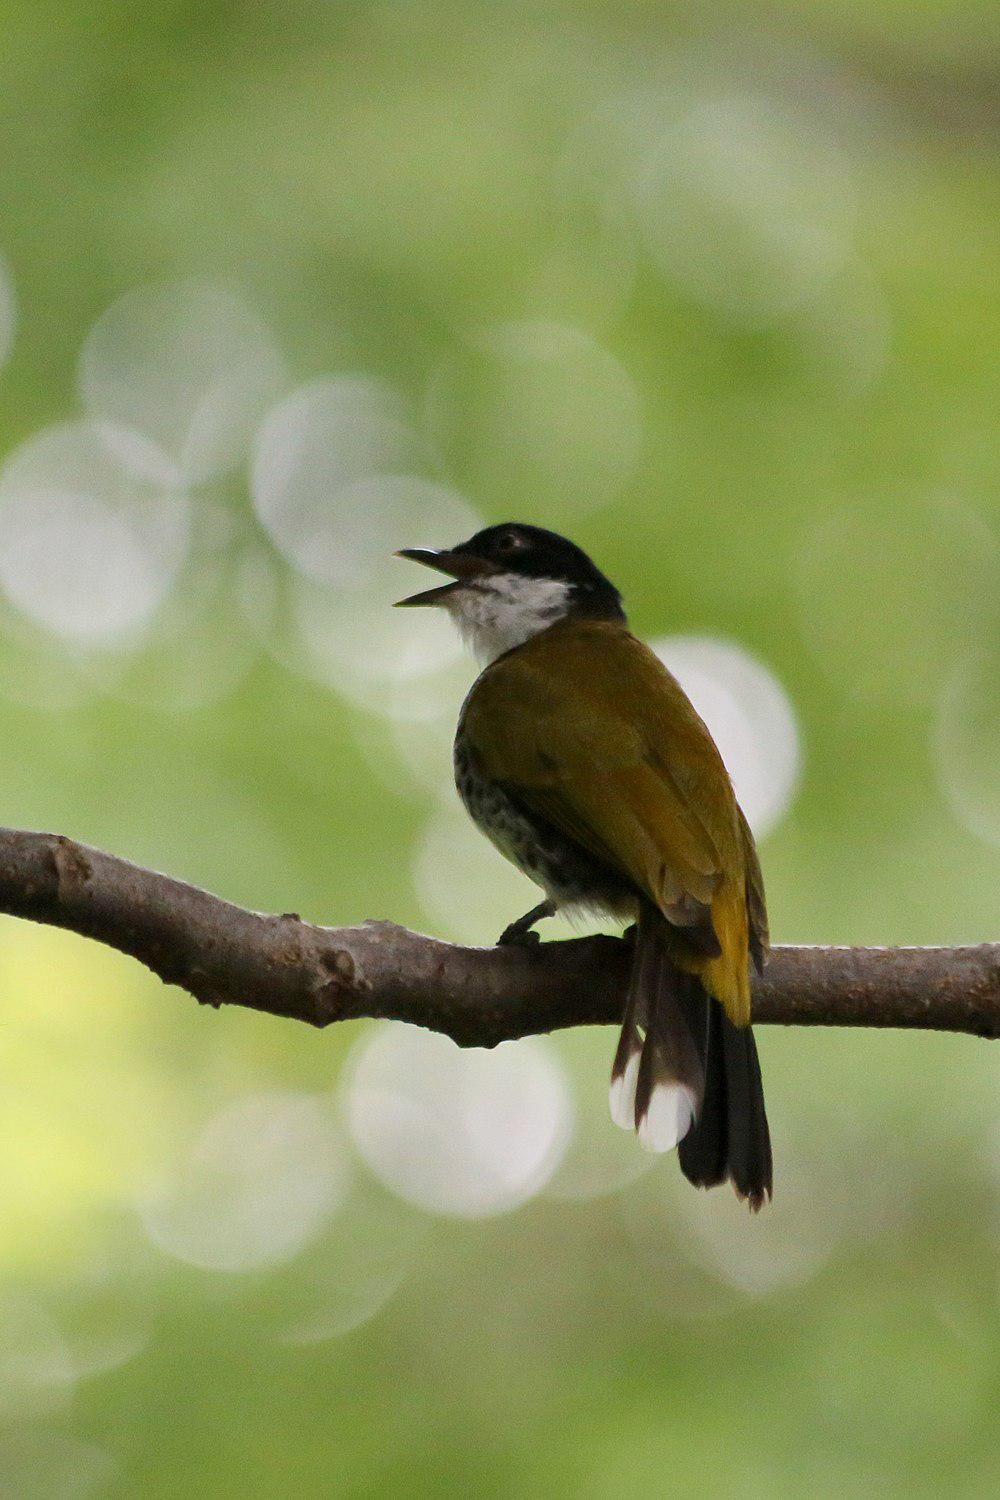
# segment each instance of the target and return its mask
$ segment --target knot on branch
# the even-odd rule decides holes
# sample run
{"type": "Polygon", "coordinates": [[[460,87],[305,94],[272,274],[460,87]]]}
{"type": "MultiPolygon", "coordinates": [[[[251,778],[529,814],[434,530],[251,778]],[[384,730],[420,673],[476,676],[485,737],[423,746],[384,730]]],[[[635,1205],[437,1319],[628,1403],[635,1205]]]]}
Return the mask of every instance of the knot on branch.
{"type": "Polygon", "coordinates": [[[358,987],[358,973],[355,959],[346,948],[323,946],[318,955],[319,974],[314,989],[316,1008],[312,1021],[316,1026],[321,1028],[346,1017],[348,1011],[344,999],[358,987]]]}
{"type": "Polygon", "coordinates": [[[57,899],[63,901],[73,898],[91,879],[93,871],[91,862],[82,846],[70,839],[61,835],[54,835],[52,843],[52,862],[55,870],[57,899]]]}

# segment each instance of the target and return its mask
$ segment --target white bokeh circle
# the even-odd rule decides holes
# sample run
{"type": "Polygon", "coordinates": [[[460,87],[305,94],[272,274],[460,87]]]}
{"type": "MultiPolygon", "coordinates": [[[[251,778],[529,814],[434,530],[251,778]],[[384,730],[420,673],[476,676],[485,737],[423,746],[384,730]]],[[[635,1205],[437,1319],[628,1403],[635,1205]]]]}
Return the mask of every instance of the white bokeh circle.
{"type": "MultiPolygon", "coordinates": [[[[431,585],[427,571],[393,556],[400,547],[454,545],[480,528],[481,520],[458,492],[416,476],[385,475],[348,485],[349,499],[364,508],[354,520],[348,519],[340,536],[345,570],[356,523],[365,531],[345,582],[334,587],[278,568],[260,553],[247,558],[239,590],[240,605],[262,644],[288,668],[337,691],[365,709],[390,717],[424,717],[436,700],[433,680],[441,673],[452,676],[463,653],[457,632],[441,609],[395,610],[394,601],[431,585]]],[[[338,518],[334,513],[327,518],[331,539],[338,537],[338,518]]]]}
{"type": "Polygon", "coordinates": [[[627,171],[627,190],[645,249],[665,277],[682,291],[732,322],[756,325],[787,315],[816,295],[849,258],[854,201],[847,160],[826,132],[815,129],[809,119],[767,94],[714,93],[698,99],[665,91],[655,115],[649,107],[634,112],[641,121],[637,164],[627,171]]]}
{"type": "Polygon", "coordinates": [[[423,1216],[409,1210],[397,1197],[385,1193],[379,1185],[361,1177],[335,1223],[297,1267],[296,1292],[297,1310],[290,1315],[287,1305],[282,1302],[277,1339],[290,1345],[310,1345],[345,1336],[378,1316],[408,1279],[427,1240],[430,1227],[423,1216]]]}
{"type": "Polygon", "coordinates": [[[198,1268],[232,1272],[257,1270],[289,1261],[320,1232],[350,1191],[351,1169],[340,1135],[323,1100],[313,1095],[275,1092],[249,1096],[225,1107],[210,1121],[169,1180],[145,1195],[139,1207],[147,1236],[163,1253],[198,1268]]]}
{"type": "Polygon", "coordinates": [[[962,660],[945,681],[939,699],[932,743],[938,780],[948,805],[959,822],[977,838],[1000,848],[1000,754],[998,750],[998,726],[1000,722],[1000,647],[985,644],[962,660]]]}
{"type": "Polygon", "coordinates": [[[344,1115],[357,1151],[380,1182],[404,1200],[430,1213],[475,1219],[508,1212],[532,1198],[548,1182],[562,1155],[571,1131],[571,1097],[557,1055],[538,1038],[503,1044],[493,1050],[461,1049],[441,1035],[410,1026],[392,1025],[373,1031],[357,1045],[344,1079],[344,1115]]]}
{"type": "Polygon", "coordinates": [[[126,653],[105,653],[84,658],[93,689],[143,708],[163,712],[197,711],[221,701],[240,684],[261,651],[260,641],[246,627],[233,593],[241,581],[243,556],[238,539],[238,522],[233,511],[202,495],[194,509],[192,535],[187,561],[171,594],[142,640],[126,653]]]}
{"type": "Polygon", "coordinates": [[[46,1308],[36,1301],[25,1297],[6,1295],[0,1301],[0,1418],[9,1421],[21,1421],[62,1412],[70,1403],[77,1372],[68,1346],[60,1330],[46,1308]]]}
{"type": "Polygon", "coordinates": [[[395,528],[408,512],[419,512],[419,503],[408,499],[404,488],[422,481],[391,477],[409,475],[422,468],[422,447],[404,421],[399,400],[391,388],[371,379],[344,376],[317,379],[293,391],[268,412],[255,438],[251,480],[252,501],[259,520],[282,555],[304,575],[331,586],[358,587],[365,583],[368,569],[384,553],[409,544],[395,528]]]}
{"type": "Polygon", "coordinates": [[[677,679],[711,732],[733,781],[738,800],[756,836],[764,836],[788,810],[797,787],[801,766],[801,748],[795,712],[787,693],[771,670],[743,647],[731,641],[705,636],[670,636],[652,641],[652,648],[677,679]]]}
{"type": "Polygon", "coordinates": [[[231,471],[245,456],[254,427],[264,407],[276,397],[288,379],[283,360],[261,318],[236,292],[196,279],[132,289],[112,304],[95,323],[82,348],[77,382],[86,413],[103,426],[106,441],[126,469],[156,484],[177,488],[197,486],[231,471]]]}
{"type": "Polygon", "coordinates": [[[101,428],[79,420],[49,427],[19,446],[0,470],[0,585],[10,602],[38,625],[66,641],[99,646],[135,632],[147,624],[170,593],[186,556],[190,532],[190,507],[186,497],[143,481],[124,470],[103,442],[101,428]]]}

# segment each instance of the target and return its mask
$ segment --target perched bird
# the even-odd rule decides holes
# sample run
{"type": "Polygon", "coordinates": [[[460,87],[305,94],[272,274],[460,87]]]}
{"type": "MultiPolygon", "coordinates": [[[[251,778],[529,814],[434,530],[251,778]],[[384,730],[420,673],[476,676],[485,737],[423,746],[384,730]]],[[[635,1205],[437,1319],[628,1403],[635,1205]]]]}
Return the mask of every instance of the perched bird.
{"type": "Polygon", "coordinates": [[[514,523],[491,526],[448,551],[406,550],[398,554],[449,575],[450,582],[400,601],[403,606],[444,606],[484,666],[461,710],[454,748],[456,787],[474,822],[498,849],[542,889],[547,899],[505,930],[500,941],[532,941],[534,923],[558,910],[585,910],[635,920],[634,956],[610,1091],[611,1117],[654,1151],[678,1148],[682,1172],[693,1184],[708,1187],[728,1179],[755,1210],[772,1194],[772,1158],[759,1064],[750,1022],[750,966],[762,967],[769,941],[761,872],[752,835],[710,733],[673,676],[628,628],[620,594],[580,548],[552,531],[514,523]]]}

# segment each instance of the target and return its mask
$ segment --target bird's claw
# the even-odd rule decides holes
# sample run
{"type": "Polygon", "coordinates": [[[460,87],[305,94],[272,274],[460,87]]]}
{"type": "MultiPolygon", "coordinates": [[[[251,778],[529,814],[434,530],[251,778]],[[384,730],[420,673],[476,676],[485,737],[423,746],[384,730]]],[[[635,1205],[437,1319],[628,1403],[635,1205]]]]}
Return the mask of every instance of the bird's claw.
{"type": "Polygon", "coordinates": [[[555,914],[555,904],[550,900],[546,900],[506,927],[497,942],[497,946],[534,946],[540,942],[540,935],[532,930],[537,922],[555,914]]]}
{"type": "Polygon", "coordinates": [[[509,925],[501,934],[497,941],[496,946],[519,946],[532,947],[539,944],[541,940],[540,934],[536,930],[523,928],[518,922],[509,925]]]}

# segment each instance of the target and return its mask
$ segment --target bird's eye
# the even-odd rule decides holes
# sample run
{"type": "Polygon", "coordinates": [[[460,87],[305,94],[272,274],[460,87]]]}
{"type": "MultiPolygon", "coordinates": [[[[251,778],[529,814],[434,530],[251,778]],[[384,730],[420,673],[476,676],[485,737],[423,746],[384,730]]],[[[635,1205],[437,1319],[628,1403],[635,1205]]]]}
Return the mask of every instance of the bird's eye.
{"type": "Polygon", "coordinates": [[[524,538],[516,531],[510,531],[502,534],[498,539],[497,545],[500,552],[505,555],[511,555],[521,550],[524,545],[524,538]]]}

